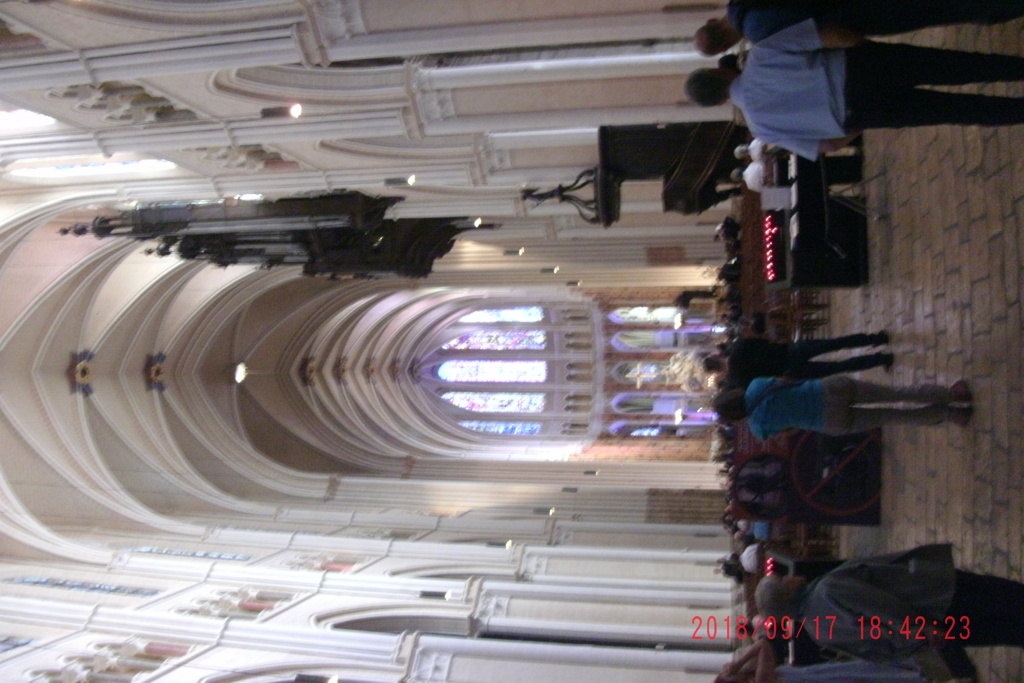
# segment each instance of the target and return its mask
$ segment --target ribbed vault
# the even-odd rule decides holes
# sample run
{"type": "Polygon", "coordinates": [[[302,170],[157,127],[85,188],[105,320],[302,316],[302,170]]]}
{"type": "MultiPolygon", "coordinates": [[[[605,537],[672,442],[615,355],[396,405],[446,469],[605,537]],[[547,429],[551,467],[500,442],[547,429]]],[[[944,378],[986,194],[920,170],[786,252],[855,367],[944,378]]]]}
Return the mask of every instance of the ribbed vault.
{"type": "Polygon", "coordinates": [[[53,205],[8,221],[0,254],[0,285],[5,293],[0,310],[0,359],[5,371],[0,396],[0,431],[5,443],[3,503],[7,536],[67,549],[67,554],[106,562],[106,556],[53,538],[53,529],[72,530],[92,526],[140,531],[148,528],[194,536],[204,529],[179,517],[182,509],[199,519],[223,509],[264,519],[278,507],[329,496],[335,477],[351,473],[399,478],[418,461],[475,458],[560,459],[580,446],[579,437],[540,440],[517,448],[505,439],[460,428],[419,374],[419,362],[452,335],[444,329],[473,308],[539,303],[553,307],[586,305],[580,297],[552,288],[511,287],[486,289],[415,286],[401,279],[339,283],[301,276],[298,269],[219,268],[147,255],[139,243],[60,235],[57,229],[95,212],[73,208],[83,199],[53,205]],[[161,359],[161,392],[149,382],[153,358],[161,359]],[[232,372],[240,361],[248,365],[250,375],[238,385],[232,372]]]}

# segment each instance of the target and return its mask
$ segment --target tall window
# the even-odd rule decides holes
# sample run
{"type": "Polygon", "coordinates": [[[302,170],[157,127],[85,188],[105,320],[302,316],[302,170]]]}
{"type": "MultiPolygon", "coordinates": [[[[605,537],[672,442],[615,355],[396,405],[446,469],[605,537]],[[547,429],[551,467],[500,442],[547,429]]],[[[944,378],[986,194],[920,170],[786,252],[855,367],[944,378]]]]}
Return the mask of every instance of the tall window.
{"type": "Polygon", "coordinates": [[[155,554],[177,556],[193,557],[206,559],[240,561],[246,561],[252,559],[249,555],[225,553],[208,551],[193,551],[147,546],[125,548],[127,551],[135,553],[155,554]]]}
{"type": "Polygon", "coordinates": [[[546,348],[547,342],[546,332],[542,330],[480,330],[460,336],[441,346],[442,350],[542,350],[546,348]]]}
{"type": "MultiPolygon", "coordinates": [[[[549,344],[549,333],[535,325],[545,320],[545,310],[537,305],[477,310],[458,319],[456,326],[470,328],[441,345],[436,358],[442,361],[433,369],[437,379],[451,386],[451,390],[442,392],[441,398],[457,408],[477,413],[541,413],[547,407],[547,394],[535,390],[518,392],[509,387],[516,384],[537,385],[546,382],[549,374],[548,361],[539,358],[529,359],[530,354],[546,351],[549,344]],[[460,357],[463,352],[475,352],[472,358],[460,357]],[[464,384],[475,384],[479,389],[469,390],[464,384]],[[486,358],[480,358],[480,351],[488,352],[486,358]]],[[[542,423],[532,421],[480,420],[462,420],[457,423],[468,430],[504,436],[531,436],[541,433],[542,423]]]]}
{"type": "Polygon", "coordinates": [[[151,597],[160,593],[157,589],[144,588],[112,584],[99,583],[77,580],[60,579],[49,577],[29,576],[4,579],[5,583],[29,585],[42,587],[89,592],[151,597]]]}
{"type": "Polygon", "coordinates": [[[445,418],[444,423],[455,444],[473,434],[472,440],[504,455],[514,452],[528,458],[563,457],[581,434],[588,434],[589,424],[582,416],[595,410],[594,391],[596,379],[594,325],[599,320],[593,303],[573,300],[541,306],[513,306],[500,308],[491,299],[489,308],[457,312],[448,326],[436,330],[434,349],[418,362],[420,384],[445,405],[435,406],[445,418]]]}
{"type": "Polygon", "coordinates": [[[546,403],[546,395],[541,393],[495,392],[446,392],[441,395],[443,399],[460,408],[475,412],[512,413],[538,413],[544,410],[546,403]]]}
{"type": "Polygon", "coordinates": [[[540,307],[512,307],[514,308],[491,309],[484,309],[475,311],[460,318],[458,322],[463,323],[497,323],[508,322],[519,323],[540,322],[544,317],[544,309],[540,307]]]}
{"type": "Polygon", "coordinates": [[[532,436],[540,434],[542,425],[538,422],[508,422],[486,421],[460,421],[459,424],[464,428],[485,433],[509,436],[532,436]]]}
{"type": "Polygon", "coordinates": [[[11,636],[0,637],[0,653],[4,652],[31,644],[33,640],[29,638],[22,638],[11,636]]]}
{"type": "Polygon", "coordinates": [[[442,363],[438,368],[438,377],[445,381],[460,382],[516,383],[521,382],[535,383],[545,381],[547,376],[547,361],[495,360],[450,360],[442,363]]]}

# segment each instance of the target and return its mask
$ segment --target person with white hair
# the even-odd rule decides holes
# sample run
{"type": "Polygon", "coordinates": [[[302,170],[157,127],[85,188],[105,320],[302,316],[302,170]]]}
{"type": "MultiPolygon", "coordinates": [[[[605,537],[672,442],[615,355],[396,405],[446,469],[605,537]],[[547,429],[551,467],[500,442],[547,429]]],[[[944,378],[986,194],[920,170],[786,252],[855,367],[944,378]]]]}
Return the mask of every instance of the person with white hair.
{"type": "Polygon", "coordinates": [[[763,141],[755,137],[748,143],[738,145],[734,150],[734,156],[741,160],[749,158],[753,161],[761,161],[765,155],[767,146],[763,141]]]}
{"type": "Polygon", "coordinates": [[[761,161],[753,161],[742,171],[742,177],[745,184],[750,190],[760,193],[766,184],[765,181],[766,169],[765,164],[761,161]]]}

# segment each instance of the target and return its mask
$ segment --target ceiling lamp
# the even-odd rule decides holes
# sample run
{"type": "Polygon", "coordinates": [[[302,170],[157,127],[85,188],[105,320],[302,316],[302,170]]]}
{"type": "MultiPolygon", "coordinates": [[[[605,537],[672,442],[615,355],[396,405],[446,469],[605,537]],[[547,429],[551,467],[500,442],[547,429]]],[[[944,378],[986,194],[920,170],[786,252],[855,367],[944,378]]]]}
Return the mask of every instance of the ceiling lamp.
{"type": "Polygon", "coordinates": [[[260,117],[265,119],[270,118],[300,118],[303,112],[303,106],[297,103],[292,105],[262,108],[260,112],[260,117]]]}

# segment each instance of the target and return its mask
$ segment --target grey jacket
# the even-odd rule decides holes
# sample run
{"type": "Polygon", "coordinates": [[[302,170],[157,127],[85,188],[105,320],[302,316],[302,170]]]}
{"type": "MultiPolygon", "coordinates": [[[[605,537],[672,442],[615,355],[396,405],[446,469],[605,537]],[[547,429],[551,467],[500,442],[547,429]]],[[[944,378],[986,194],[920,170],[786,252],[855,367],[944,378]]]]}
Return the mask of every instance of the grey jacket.
{"type": "Polygon", "coordinates": [[[915,619],[923,617],[930,633],[935,623],[940,633],[945,631],[944,619],[952,601],[956,582],[951,545],[927,545],[905,552],[848,561],[810,584],[803,593],[799,609],[806,630],[819,646],[876,661],[906,657],[927,643],[917,637],[921,623],[915,619]],[[900,632],[908,618],[911,629],[910,635],[900,632]],[[877,617],[876,628],[872,629],[872,617],[877,617]]]}

